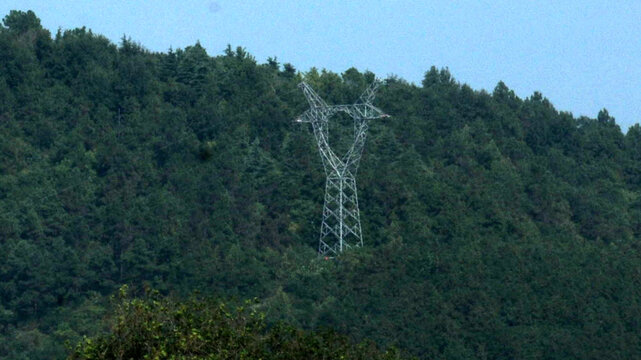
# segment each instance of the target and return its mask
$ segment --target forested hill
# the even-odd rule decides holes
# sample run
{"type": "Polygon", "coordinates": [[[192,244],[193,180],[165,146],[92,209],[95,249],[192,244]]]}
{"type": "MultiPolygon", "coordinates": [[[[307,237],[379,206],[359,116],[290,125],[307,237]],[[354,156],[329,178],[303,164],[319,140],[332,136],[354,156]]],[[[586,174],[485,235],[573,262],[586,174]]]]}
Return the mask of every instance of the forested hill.
{"type": "Polygon", "coordinates": [[[392,118],[373,121],[358,176],[358,183],[365,247],[344,254],[332,261],[322,261],[315,256],[325,181],[320,158],[309,127],[291,121],[308,107],[296,85],[304,79],[330,103],[352,103],[375,76],[352,68],[340,74],[312,69],[304,73],[274,59],[258,62],[242,48],[228,48],[212,58],[200,44],[156,54],[125,37],[118,46],[84,28],[49,33],[33,13],[11,12],[0,29],[0,358],[27,359],[65,357],[64,343],[103,332],[110,322],[109,297],[123,283],[138,291],[149,286],[168,296],[182,297],[195,292],[220,298],[261,298],[260,309],[271,323],[280,319],[304,329],[332,328],[358,341],[368,337],[384,347],[393,345],[425,359],[641,359],[641,252],[641,127],[634,125],[625,135],[605,109],[594,119],[559,111],[538,92],[523,100],[501,82],[490,94],[457,82],[447,70],[428,69],[420,86],[390,76],[374,102],[392,118]]]}

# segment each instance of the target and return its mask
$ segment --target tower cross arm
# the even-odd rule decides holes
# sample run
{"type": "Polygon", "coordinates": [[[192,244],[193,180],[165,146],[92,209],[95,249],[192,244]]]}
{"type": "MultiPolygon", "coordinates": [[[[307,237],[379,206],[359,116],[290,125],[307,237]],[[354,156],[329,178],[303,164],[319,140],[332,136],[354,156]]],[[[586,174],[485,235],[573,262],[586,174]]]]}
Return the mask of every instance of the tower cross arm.
{"type": "Polygon", "coordinates": [[[306,123],[323,122],[327,122],[327,119],[332,116],[335,112],[340,111],[334,106],[328,106],[324,108],[310,108],[294,119],[295,122],[306,123]]]}
{"type": "Polygon", "coordinates": [[[300,115],[294,119],[295,122],[304,123],[309,123],[313,122],[316,118],[312,113],[311,109],[308,109],[300,115]]]}
{"type": "Polygon", "coordinates": [[[341,111],[349,114],[352,118],[357,119],[376,119],[390,117],[375,106],[371,104],[365,104],[357,103],[352,105],[342,105],[332,106],[331,109],[335,111],[332,112],[337,112],[341,111]]]}
{"type": "Polygon", "coordinates": [[[385,113],[374,105],[368,103],[364,104],[357,103],[352,105],[342,105],[345,107],[341,110],[350,114],[353,118],[360,119],[377,119],[389,117],[389,115],[385,113]]]}

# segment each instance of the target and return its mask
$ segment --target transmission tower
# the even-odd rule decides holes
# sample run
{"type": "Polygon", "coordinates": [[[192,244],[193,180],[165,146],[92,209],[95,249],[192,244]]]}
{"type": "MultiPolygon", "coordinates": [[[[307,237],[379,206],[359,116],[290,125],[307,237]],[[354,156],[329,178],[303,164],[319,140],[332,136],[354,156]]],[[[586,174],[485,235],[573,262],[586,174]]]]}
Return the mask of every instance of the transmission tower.
{"type": "Polygon", "coordinates": [[[326,176],[326,180],[323,213],[318,251],[321,256],[334,256],[348,248],[363,245],[362,233],[358,203],[356,182],[355,178],[366,139],[369,120],[387,117],[381,110],[372,105],[376,91],[381,83],[376,79],[364,92],[354,105],[329,105],[305,82],[300,83],[299,87],[303,92],[309,104],[310,108],[297,118],[296,122],[312,124],[314,136],[317,142],[326,176]],[[340,112],[344,113],[353,119],[354,127],[353,142],[351,146],[342,157],[337,156],[330,146],[329,139],[329,121],[331,117],[340,112]]]}

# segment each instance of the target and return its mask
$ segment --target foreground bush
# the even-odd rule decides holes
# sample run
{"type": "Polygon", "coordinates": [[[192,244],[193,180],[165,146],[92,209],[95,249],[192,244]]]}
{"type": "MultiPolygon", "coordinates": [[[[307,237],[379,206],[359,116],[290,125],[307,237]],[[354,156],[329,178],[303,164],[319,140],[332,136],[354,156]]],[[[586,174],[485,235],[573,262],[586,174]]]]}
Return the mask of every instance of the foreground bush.
{"type": "Polygon", "coordinates": [[[233,310],[223,302],[193,298],[184,302],[178,302],[152,294],[142,298],[128,298],[123,287],[113,318],[114,324],[109,334],[85,339],[74,350],[69,359],[396,359],[401,358],[397,352],[380,352],[374,344],[365,342],[355,345],[347,337],[330,330],[315,332],[305,332],[283,323],[267,328],[262,314],[256,311],[258,303],[249,301],[233,310]]]}

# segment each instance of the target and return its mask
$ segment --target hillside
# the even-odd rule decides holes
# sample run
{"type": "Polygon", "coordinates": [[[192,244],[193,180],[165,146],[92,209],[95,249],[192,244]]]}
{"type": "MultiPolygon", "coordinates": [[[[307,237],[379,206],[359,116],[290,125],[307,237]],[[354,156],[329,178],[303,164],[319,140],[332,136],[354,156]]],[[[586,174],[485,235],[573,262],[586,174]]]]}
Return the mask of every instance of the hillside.
{"type": "Polygon", "coordinates": [[[105,332],[112,306],[108,298],[124,283],[140,295],[148,286],[173,297],[185,297],[196,291],[205,296],[241,299],[257,297],[270,325],[280,319],[303,329],[333,328],[357,341],[370,338],[382,347],[393,346],[423,358],[454,359],[637,359],[641,357],[641,255],[638,250],[641,228],[641,127],[634,125],[625,135],[605,109],[592,119],[557,110],[540,92],[522,100],[502,82],[490,93],[458,83],[446,69],[429,68],[420,86],[389,76],[374,103],[392,117],[372,122],[357,180],[365,246],[329,262],[317,258],[316,250],[325,178],[310,128],[291,121],[308,107],[296,85],[304,79],[330,103],[352,103],[376,75],[351,68],[340,74],[312,69],[305,72],[271,58],[261,64],[241,47],[211,57],[200,44],[157,54],[124,37],[118,46],[85,28],[49,33],[33,13],[11,12],[0,29],[0,358],[26,359],[66,357],[64,343],[105,332]]]}

